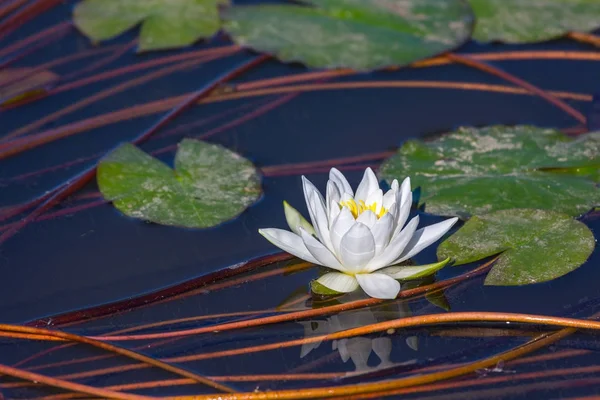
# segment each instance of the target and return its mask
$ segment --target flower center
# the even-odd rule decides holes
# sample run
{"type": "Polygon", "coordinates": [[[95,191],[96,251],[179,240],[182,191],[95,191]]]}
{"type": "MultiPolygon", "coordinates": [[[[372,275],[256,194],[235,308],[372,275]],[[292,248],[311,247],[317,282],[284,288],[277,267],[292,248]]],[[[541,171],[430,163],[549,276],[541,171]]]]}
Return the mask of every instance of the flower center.
{"type": "Polygon", "coordinates": [[[379,218],[386,214],[387,210],[382,205],[377,213],[377,204],[378,203],[374,202],[367,206],[362,199],[357,203],[354,199],[350,199],[352,200],[343,201],[339,203],[341,207],[347,207],[351,212],[354,218],[358,218],[359,215],[368,210],[372,211],[375,215],[379,218]]]}

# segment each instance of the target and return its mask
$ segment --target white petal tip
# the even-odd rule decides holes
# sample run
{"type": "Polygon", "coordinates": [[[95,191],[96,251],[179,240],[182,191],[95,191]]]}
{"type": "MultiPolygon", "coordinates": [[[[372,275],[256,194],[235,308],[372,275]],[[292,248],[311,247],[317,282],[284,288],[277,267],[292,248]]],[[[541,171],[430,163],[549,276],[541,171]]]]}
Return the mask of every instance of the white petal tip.
{"type": "Polygon", "coordinates": [[[401,287],[399,282],[386,275],[377,273],[373,273],[369,274],[357,274],[356,279],[361,287],[370,297],[385,300],[395,299],[400,291],[401,287]]]}

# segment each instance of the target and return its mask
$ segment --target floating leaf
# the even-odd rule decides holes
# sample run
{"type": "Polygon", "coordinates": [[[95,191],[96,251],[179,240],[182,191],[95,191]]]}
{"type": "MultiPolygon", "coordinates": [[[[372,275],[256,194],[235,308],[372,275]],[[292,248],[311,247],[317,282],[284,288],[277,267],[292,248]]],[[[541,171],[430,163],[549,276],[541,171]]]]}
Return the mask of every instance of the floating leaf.
{"type": "Polygon", "coordinates": [[[476,23],[473,38],[481,42],[498,41],[510,43],[531,43],[545,41],[563,36],[571,31],[584,32],[590,32],[600,27],[600,2],[596,0],[468,0],[476,17],[476,23]]]}
{"type": "Polygon", "coordinates": [[[421,187],[420,202],[425,203],[426,211],[434,214],[466,217],[502,209],[519,208],[533,208],[554,210],[574,215],[582,214],[600,203],[600,190],[589,177],[598,177],[600,166],[600,133],[593,133],[572,139],[555,130],[538,128],[530,126],[494,126],[483,128],[463,128],[427,142],[413,140],[405,143],[394,156],[384,162],[381,168],[381,176],[390,182],[395,178],[410,176],[414,187],[421,187]]]}
{"type": "Polygon", "coordinates": [[[124,144],[106,156],[100,163],[98,169],[98,185],[105,198],[113,202],[118,209],[128,216],[166,225],[200,228],[211,227],[235,217],[256,201],[261,194],[260,179],[252,163],[233,152],[218,145],[185,138],[180,144],[175,159],[175,170],[143,152],[131,144],[124,144]]]}
{"type": "Polygon", "coordinates": [[[217,8],[221,5],[229,5],[228,0],[85,0],[76,5],[74,12],[74,24],[93,41],[101,41],[113,38],[131,29],[141,23],[139,46],[139,51],[175,48],[190,45],[199,39],[213,36],[220,28],[220,22],[217,8]]]}
{"type": "Polygon", "coordinates": [[[468,4],[461,0],[304,0],[305,5],[265,5],[232,7],[222,14],[224,19],[223,27],[233,38],[236,43],[264,52],[274,54],[283,61],[299,61],[311,67],[326,68],[348,67],[358,70],[367,70],[397,65],[404,65],[457,47],[470,38],[473,18],[468,4]]]}
{"type": "Polygon", "coordinates": [[[457,265],[473,262],[502,252],[485,279],[485,285],[522,285],[547,281],[560,277],[576,269],[588,259],[595,247],[595,240],[593,234],[587,226],[565,214],[552,211],[525,209],[501,210],[485,215],[473,217],[458,231],[437,248],[438,259],[452,258],[457,265]]]}

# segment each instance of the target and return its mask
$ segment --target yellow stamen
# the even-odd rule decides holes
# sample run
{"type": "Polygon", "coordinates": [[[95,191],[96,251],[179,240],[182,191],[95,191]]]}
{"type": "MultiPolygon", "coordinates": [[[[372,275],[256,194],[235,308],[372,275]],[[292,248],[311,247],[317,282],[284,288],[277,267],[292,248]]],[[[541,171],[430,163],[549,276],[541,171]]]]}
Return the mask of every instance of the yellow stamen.
{"type": "Polygon", "coordinates": [[[358,218],[364,211],[369,210],[371,211],[379,218],[386,214],[387,210],[382,206],[377,213],[377,203],[375,202],[367,206],[363,200],[361,200],[357,203],[354,199],[350,199],[352,200],[343,201],[339,203],[341,207],[347,207],[355,218],[358,218]]]}

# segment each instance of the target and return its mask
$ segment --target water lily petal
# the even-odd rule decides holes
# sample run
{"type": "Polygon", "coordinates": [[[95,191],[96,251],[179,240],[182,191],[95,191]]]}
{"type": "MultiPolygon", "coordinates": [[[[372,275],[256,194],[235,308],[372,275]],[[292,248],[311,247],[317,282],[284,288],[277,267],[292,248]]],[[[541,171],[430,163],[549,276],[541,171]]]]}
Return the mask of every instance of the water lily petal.
{"type": "Polygon", "coordinates": [[[323,244],[329,249],[333,251],[333,249],[330,237],[329,224],[327,212],[322,203],[313,195],[311,198],[311,207],[313,208],[318,228],[317,235],[320,239],[323,244]]]}
{"type": "Polygon", "coordinates": [[[354,193],[350,185],[344,175],[340,171],[335,168],[331,168],[329,175],[329,179],[335,183],[339,190],[340,194],[346,193],[353,197],[354,193]]]}
{"type": "Polygon", "coordinates": [[[401,202],[410,201],[412,202],[412,198],[411,183],[410,177],[406,177],[403,181],[398,191],[401,195],[401,202]]]}
{"type": "MultiPolygon", "coordinates": [[[[340,213],[341,212],[341,208],[339,204],[339,203],[333,201],[329,204],[328,213],[328,226],[329,230],[331,230],[331,226],[332,228],[334,222],[340,213]]],[[[331,236],[331,232],[330,232],[330,236],[331,236]]]]}
{"type": "Polygon", "coordinates": [[[333,202],[338,203],[340,203],[339,202],[341,198],[341,194],[337,186],[333,181],[329,180],[327,183],[326,192],[326,204],[329,205],[333,202]]]}
{"type": "Polygon", "coordinates": [[[312,234],[316,234],[315,233],[313,226],[294,208],[285,201],[283,203],[286,220],[290,228],[295,234],[300,235],[299,226],[303,227],[306,231],[312,234]]]}
{"type": "Polygon", "coordinates": [[[355,198],[357,202],[361,201],[366,201],[367,197],[374,191],[379,189],[378,181],[374,173],[371,168],[367,168],[359,185],[356,192],[355,198]]]}
{"type": "Polygon", "coordinates": [[[431,275],[433,274],[445,266],[450,260],[450,257],[444,260],[436,263],[418,266],[393,266],[380,269],[378,272],[388,275],[397,280],[405,280],[416,279],[431,275]]]}
{"type": "Polygon", "coordinates": [[[308,204],[308,201],[311,194],[313,194],[317,196],[321,201],[321,202],[325,202],[322,195],[318,189],[304,176],[300,178],[302,179],[303,189],[304,194],[306,203],[308,204]]]}
{"type": "Polygon", "coordinates": [[[357,289],[359,285],[357,281],[353,276],[337,272],[324,274],[324,275],[317,279],[317,282],[328,288],[337,292],[344,293],[348,293],[353,291],[357,289]]]}
{"type": "Polygon", "coordinates": [[[375,243],[374,238],[369,228],[360,222],[356,222],[343,237],[340,244],[340,250],[339,255],[342,263],[348,272],[360,272],[366,264],[372,259],[375,253],[375,243]]]}
{"type": "Polygon", "coordinates": [[[322,265],[308,250],[301,237],[291,232],[275,228],[268,228],[266,229],[259,229],[259,233],[263,236],[270,242],[281,249],[299,258],[312,263],[322,265]]]}
{"type": "Polygon", "coordinates": [[[373,227],[370,227],[372,233],[374,238],[376,247],[375,252],[375,257],[382,253],[382,252],[386,247],[389,243],[391,236],[393,232],[394,224],[394,215],[387,213],[377,220],[373,227]]]}
{"type": "Polygon", "coordinates": [[[396,228],[396,224],[397,218],[398,208],[399,204],[395,202],[388,208],[388,210],[386,214],[391,214],[393,218],[393,223],[394,229],[396,228]]]}
{"type": "Polygon", "coordinates": [[[419,217],[415,216],[400,233],[392,237],[391,241],[381,254],[375,257],[366,265],[365,270],[367,272],[372,272],[392,264],[401,255],[403,251],[410,242],[412,237],[415,232],[419,222],[419,217]]]}
{"type": "Polygon", "coordinates": [[[324,242],[323,235],[321,231],[324,220],[326,220],[324,201],[322,195],[308,179],[302,176],[303,189],[306,202],[312,224],[318,238],[324,242]]]}
{"type": "Polygon", "coordinates": [[[383,193],[381,189],[377,189],[370,193],[367,198],[365,202],[366,205],[369,206],[373,204],[376,204],[376,212],[378,215],[380,211],[383,204],[383,193]]]}
{"type": "Polygon", "coordinates": [[[301,228],[300,228],[302,240],[303,240],[306,247],[312,256],[318,261],[317,263],[324,266],[344,272],[345,270],[333,253],[313,236],[311,235],[301,228]]]}
{"type": "MultiPolygon", "coordinates": [[[[396,198],[397,190],[391,189],[384,194],[383,199],[383,207],[389,210],[392,204],[396,202],[396,198]]],[[[398,185],[398,181],[394,180],[392,184],[393,186],[395,181],[396,188],[398,185]]]]}
{"type": "Polygon", "coordinates": [[[377,223],[378,219],[376,215],[372,211],[368,210],[360,214],[356,221],[361,223],[365,225],[370,229],[377,223]]]}
{"type": "Polygon", "coordinates": [[[410,178],[406,178],[401,185],[400,189],[397,193],[397,205],[399,205],[397,219],[396,224],[396,229],[394,235],[398,234],[401,230],[408,219],[408,218],[412,204],[412,195],[410,183],[410,178]]]}
{"type": "Polygon", "coordinates": [[[347,207],[343,207],[340,212],[340,213],[333,223],[331,228],[330,233],[332,244],[335,254],[340,254],[340,244],[343,237],[348,231],[356,222],[351,212],[347,207]]]}
{"type": "Polygon", "coordinates": [[[434,224],[418,230],[415,233],[401,255],[395,263],[398,263],[410,258],[417,254],[422,250],[438,240],[457,222],[458,218],[455,217],[450,219],[434,224]]]}
{"type": "Polygon", "coordinates": [[[378,273],[360,274],[355,275],[358,282],[362,289],[370,296],[374,298],[385,299],[395,299],[400,291],[400,283],[387,275],[378,273]]]}

